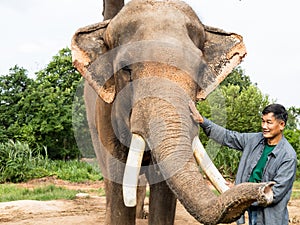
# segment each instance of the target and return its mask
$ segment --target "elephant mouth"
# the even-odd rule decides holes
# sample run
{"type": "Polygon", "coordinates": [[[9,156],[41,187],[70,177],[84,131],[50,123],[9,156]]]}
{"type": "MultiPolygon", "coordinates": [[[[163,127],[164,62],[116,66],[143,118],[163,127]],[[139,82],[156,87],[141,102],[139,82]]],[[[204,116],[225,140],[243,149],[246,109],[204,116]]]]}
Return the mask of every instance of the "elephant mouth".
{"type": "MultiPolygon", "coordinates": [[[[138,177],[139,177],[142,161],[146,144],[145,140],[141,136],[137,134],[133,134],[132,137],[128,155],[125,168],[123,179],[123,194],[124,204],[128,207],[132,207],[136,206],[137,198],[136,200],[137,195],[138,177]]],[[[194,139],[192,144],[193,154],[197,163],[217,190],[221,193],[223,193],[229,189],[224,178],[215,166],[205,150],[198,136],[197,135],[194,139]]]]}

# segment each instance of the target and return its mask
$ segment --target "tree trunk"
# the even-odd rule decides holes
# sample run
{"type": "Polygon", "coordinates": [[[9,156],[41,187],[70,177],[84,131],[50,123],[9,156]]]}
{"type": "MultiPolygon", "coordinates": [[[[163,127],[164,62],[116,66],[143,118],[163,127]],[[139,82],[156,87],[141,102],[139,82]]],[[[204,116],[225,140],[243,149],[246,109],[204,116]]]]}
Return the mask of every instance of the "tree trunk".
{"type": "Polygon", "coordinates": [[[121,10],[124,5],[124,0],[103,0],[103,12],[104,20],[111,19],[121,10]]]}

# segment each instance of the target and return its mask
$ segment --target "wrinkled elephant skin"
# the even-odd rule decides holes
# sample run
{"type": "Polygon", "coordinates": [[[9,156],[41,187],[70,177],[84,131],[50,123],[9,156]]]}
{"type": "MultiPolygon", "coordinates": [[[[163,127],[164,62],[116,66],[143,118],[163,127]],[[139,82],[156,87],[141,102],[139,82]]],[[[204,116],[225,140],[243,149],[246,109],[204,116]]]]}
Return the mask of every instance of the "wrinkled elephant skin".
{"type": "MultiPolygon", "coordinates": [[[[271,184],[243,184],[230,189],[218,197],[210,191],[198,170],[192,151],[192,141],[198,134],[198,128],[191,119],[188,104],[189,100],[203,99],[239,64],[246,53],[241,36],[203,25],[194,12],[185,2],[177,1],[133,0],[128,3],[113,19],[79,29],[74,36],[72,42],[72,52],[74,65],[86,79],[85,96],[88,119],[95,150],[105,181],[107,203],[106,210],[106,224],[134,225],[136,214],[135,207],[125,207],[122,192],[122,182],[132,133],[145,140],[146,146],[141,162],[141,173],[145,174],[150,185],[149,225],[166,225],[173,224],[177,198],[192,216],[204,224],[214,224],[235,221],[255,200],[265,205],[272,197],[271,184]]],[[[130,177],[130,172],[126,176],[130,177]]]]}

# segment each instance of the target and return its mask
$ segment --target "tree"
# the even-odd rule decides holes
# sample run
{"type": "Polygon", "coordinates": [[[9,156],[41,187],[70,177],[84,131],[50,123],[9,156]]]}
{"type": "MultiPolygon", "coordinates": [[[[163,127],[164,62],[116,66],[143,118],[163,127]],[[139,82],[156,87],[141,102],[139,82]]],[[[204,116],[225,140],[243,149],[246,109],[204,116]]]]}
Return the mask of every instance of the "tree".
{"type": "Polygon", "coordinates": [[[269,98],[267,95],[263,95],[256,85],[252,84],[249,77],[245,75],[243,70],[238,67],[223,81],[217,89],[210,94],[206,100],[198,104],[199,109],[203,115],[211,119],[220,125],[232,130],[236,130],[240,132],[255,132],[260,130],[261,119],[260,119],[263,108],[269,104],[269,98]]]}
{"type": "Polygon", "coordinates": [[[21,104],[23,108],[23,113],[25,122],[22,127],[23,137],[27,137],[32,147],[45,146],[47,147],[50,158],[56,158],[75,157],[79,155],[79,153],[74,136],[72,125],[72,107],[73,99],[78,83],[81,78],[81,76],[72,65],[71,53],[69,49],[66,48],[59,51],[58,55],[54,56],[52,60],[45,69],[39,71],[33,87],[23,100],[21,104]]]}
{"type": "Polygon", "coordinates": [[[286,129],[294,130],[294,131],[296,130],[298,130],[296,129],[300,127],[299,117],[300,119],[300,108],[292,107],[291,106],[288,110],[288,121],[286,127],[286,129]]]}
{"type": "Polygon", "coordinates": [[[82,78],[77,88],[76,95],[75,93],[73,104],[72,119],[74,135],[75,139],[76,139],[77,145],[82,155],[82,157],[87,158],[93,158],[96,156],[94,150],[91,137],[86,114],[86,110],[84,102],[84,79],[82,78]]]}
{"type": "Polygon", "coordinates": [[[253,84],[251,81],[249,76],[245,75],[245,74],[244,70],[240,67],[236,67],[221,83],[220,86],[226,86],[233,85],[238,86],[240,87],[240,91],[244,90],[242,89],[246,89],[251,85],[255,85],[256,87],[256,84],[253,84]]]}
{"type": "MultiPolygon", "coordinates": [[[[231,130],[242,132],[256,132],[261,130],[261,112],[263,108],[269,104],[269,99],[267,95],[263,95],[256,85],[252,84],[249,77],[245,75],[243,70],[238,67],[221,83],[219,87],[210,94],[207,99],[199,103],[197,107],[202,115],[210,119],[216,123],[231,130]]],[[[237,170],[240,156],[240,152],[221,146],[216,143],[212,140],[209,140],[200,128],[200,138],[206,147],[208,153],[222,172],[233,177],[237,170]]]]}
{"type": "Polygon", "coordinates": [[[20,132],[20,125],[25,121],[21,121],[24,117],[19,113],[22,112],[22,107],[19,103],[24,99],[26,93],[33,83],[33,79],[28,78],[27,72],[24,68],[18,67],[17,65],[9,70],[9,74],[0,77],[0,142],[5,142],[9,139],[16,140],[20,132]]]}
{"type": "MultiPolygon", "coordinates": [[[[74,96],[79,82],[82,78],[72,64],[71,53],[70,49],[66,48],[60,51],[45,68],[36,73],[36,80],[28,78],[26,70],[17,66],[11,69],[8,75],[0,77],[0,142],[6,142],[10,139],[14,141],[19,141],[28,143],[31,148],[36,149],[47,147],[49,157],[62,159],[68,157],[74,158],[80,155],[74,135],[72,120],[72,112],[74,96]]],[[[84,106],[82,98],[77,104],[77,112],[83,114],[84,106]]],[[[76,118],[76,124],[79,124],[82,120],[84,124],[85,117],[76,118]]]]}
{"type": "Polygon", "coordinates": [[[103,12],[104,20],[111,19],[121,10],[124,5],[124,0],[103,0],[103,12]]]}

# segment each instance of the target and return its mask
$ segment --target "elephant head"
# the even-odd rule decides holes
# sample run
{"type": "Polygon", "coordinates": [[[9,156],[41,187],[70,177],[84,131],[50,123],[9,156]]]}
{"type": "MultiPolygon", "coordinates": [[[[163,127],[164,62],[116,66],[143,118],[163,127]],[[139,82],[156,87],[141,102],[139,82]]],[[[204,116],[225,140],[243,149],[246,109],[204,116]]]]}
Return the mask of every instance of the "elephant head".
{"type": "MultiPolygon", "coordinates": [[[[214,224],[233,221],[238,218],[249,205],[263,196],[261,203],[266,203],[269,197],[267,191],[270,185],[262,184],[244,184],[236,186],[217,197],[210,191],[200,173],[193,157],[192,148],[192,141],[198,134],[198,128],[191,118],[188,106],[189,99],[196,100],[203,99],[240,63],[246,52],[241,36],[203,25],[194,12],[188,5],[180,1],[132,0],[112,19],[79,29],[74,36],[72,42],[73,63],[97,94],[102,102],[110,108],[108,116],[116,141],[123,146],[129,146],[132,134],[139,139],[138,143],[146,148],[156,169],[162,176],[157,180],[155,176],[150,177],[151,182],[160,182],[161,177],[165,180],[172,191],[190,213],[199,221],[205,224],[214,224]]],[[[145,157],[133,151],[136,159],[131,161],[133,165],[146,164],[145,157]]],[[[110,153],[124,163],[127,159],[128,148],[125,148],[123,158],[113,151],[110,153]]],[[[135,172],[129,171],[127,175],[125,168],[125,177],[135,172]]]]}

